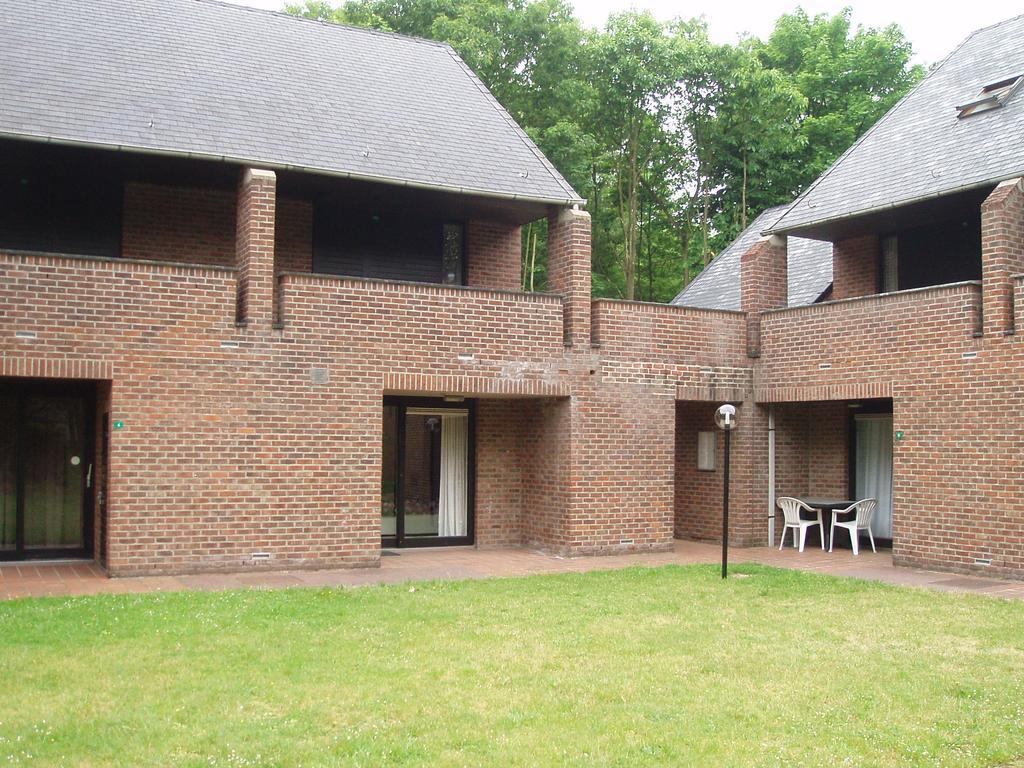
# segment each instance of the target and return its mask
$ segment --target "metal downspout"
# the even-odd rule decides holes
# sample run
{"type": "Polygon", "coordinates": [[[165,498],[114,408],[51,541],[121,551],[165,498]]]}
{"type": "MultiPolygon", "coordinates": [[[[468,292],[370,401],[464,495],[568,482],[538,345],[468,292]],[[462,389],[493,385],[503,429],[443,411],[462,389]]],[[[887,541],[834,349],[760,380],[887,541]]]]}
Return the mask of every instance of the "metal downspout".
{"type": "Polygon", "coordinates": [[[774,546],[775,530],[775,423],[774,406],[769,404],[768,409],[768,547],[774,546]]]}

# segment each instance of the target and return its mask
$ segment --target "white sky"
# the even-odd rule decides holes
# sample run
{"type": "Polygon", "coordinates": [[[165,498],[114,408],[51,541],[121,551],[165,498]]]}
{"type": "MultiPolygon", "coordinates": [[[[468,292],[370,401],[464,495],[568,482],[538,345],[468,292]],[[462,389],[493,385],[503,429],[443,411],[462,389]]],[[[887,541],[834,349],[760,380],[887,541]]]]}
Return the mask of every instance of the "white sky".
{"type": "MultiPolygon", "coordinates": [[[[649,9],[662,21],[677,17],[689,18],[702,15],[707,19],[713,38],[720,42],[734,42],[743,32],[764,38],[769,34],[777,18],[801,5],[811,16],[822,12],[835,13],[847,4],[854,8],[853,23],[880,27],[896,21],[913,44],[917,62],[931,64],[945,56],[971,31],[1021,14],[1020,0],[972,0],[965,2],[878,0],[761,0],[754,2],[739,0],[571,0],[581,21],[592,26],[603,26],[610,12],[634,9],[649,9]]],[[[283,8],[284,0],[231,0],[240,4],[275,10],[283,8]]]]}

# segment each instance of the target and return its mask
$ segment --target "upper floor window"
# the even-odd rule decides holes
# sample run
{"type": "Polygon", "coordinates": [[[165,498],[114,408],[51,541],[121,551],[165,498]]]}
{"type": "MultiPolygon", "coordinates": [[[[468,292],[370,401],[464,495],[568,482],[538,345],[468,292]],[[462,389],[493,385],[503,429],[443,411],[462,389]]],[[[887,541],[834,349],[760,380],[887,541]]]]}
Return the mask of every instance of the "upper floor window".
{"type": "Polygon", "coordinates": [[[400,210],[382,210],[376,211],[354,210],[349,206],[325,200],[314,203],[313,230],[313,272],[427,283],[465,285],[464,229],[462,223],[441,221],[400,210]]]}
{"type": "Polygon", "coordinates": [[[883,292],[916,288],[981,279],[981,230],[980,213],[965,219],[957,218],[943,222],[904,230],[882,239],[880,259],[880,285],[883,292]]]}
{"type": "Polygon", "coordinates": [[[36,148],[22,145],[0,155],[0,249],[115,257],[121,255],[122,184],[118,174],[97,163],[81,163],[65,152],[45,153],[36,148]]]}
{"type": "Polygon", "coordinates": [[[449,285],[459,285],[465,283],[464,274],[465,267],[464,260],[464,227],[458,223],[444,223],[442,231],[442,282],[449,285]]]}
{"type": "Polygon", "coordinates": [[[963,118],[1002,107],[1012,96],[1024,81],[1024,75],[1017,75],[988,85],[982,88],[978,98],[964,105],[956,107],[959,118],[963,118]]]}

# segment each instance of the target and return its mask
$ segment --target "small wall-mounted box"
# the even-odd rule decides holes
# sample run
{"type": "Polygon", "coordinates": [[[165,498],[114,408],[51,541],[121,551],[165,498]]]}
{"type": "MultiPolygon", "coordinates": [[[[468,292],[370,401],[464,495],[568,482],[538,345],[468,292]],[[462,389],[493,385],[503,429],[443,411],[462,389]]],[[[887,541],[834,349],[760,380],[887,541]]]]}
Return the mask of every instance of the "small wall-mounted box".
{"type": "Polygon", "coordinates": [[[697,437],[697,469],[705,471],[714,471],[716,467],[717,439],[717,434],[713,431],[699,431],[697,437]]]}

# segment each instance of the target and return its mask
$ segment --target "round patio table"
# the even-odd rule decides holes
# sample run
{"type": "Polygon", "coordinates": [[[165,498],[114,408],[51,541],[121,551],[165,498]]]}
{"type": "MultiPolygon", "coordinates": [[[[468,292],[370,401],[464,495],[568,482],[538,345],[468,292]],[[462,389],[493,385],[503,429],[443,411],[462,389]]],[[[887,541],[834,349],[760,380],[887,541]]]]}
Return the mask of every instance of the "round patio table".
{"type": "MultiPolygon", "coordinates": [[[[830,497],[797,497],[801,501],[814,508],[822,510],[823,514],[822,518],[823,522],[821,535],[825,548],[828,549],[830,545],[829,536],[829,532],[832,516],[835,510],[840,510],[845,509],[854,504],[856,500],[849,500],[837,499],[830,497]]],[[[809,516],[811,514],[802,510],[802,514],[809,516]]]]}

